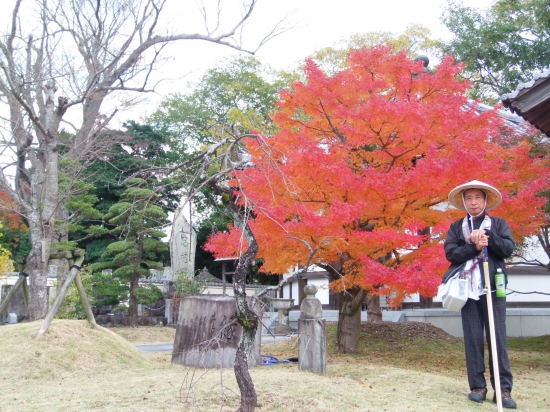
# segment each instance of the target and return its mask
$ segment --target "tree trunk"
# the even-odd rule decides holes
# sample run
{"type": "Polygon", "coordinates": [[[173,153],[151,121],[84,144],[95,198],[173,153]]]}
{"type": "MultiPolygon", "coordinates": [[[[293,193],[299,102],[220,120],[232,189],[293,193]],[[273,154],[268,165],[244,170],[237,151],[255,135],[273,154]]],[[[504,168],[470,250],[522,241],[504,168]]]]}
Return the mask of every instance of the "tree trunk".
{"type": "Polygon", "coordinates": [[[367,311],[368,315],[367,322],[373,323],[377,323],[382,322],[382,314],[380,304],[380,295],[374,295],[368,292],[367,297],[367,311]]]}
{"type": "MultiPolygon", "coordinates": [[[[48,136],[40,135],[38,139],[46,144],[41,144],[43,151],[38,154],[29,151],[29,157],[32,167],[30,178],[30,193],[25,208],[30,233],[31,249],[26,262],[29,276],[29,321],[43,319],[47,316],[48,310],[47,282],[48,270],[56,212],[59,205],[58,190],[58,159],[57,134],[53,132],[48,136]]],[[[25,199],[26,193],[20,197],[25,199]]]]}
{"type": "Polygon", "coordinates": [[[137,311],[138,307],[138,303],[137,298],[134,294],[134,292],[139,286],[139,275],[135,275],[131,277],[130,288],[129,306],[128,313],[130,317],[130,327],[138,327],[138,313],[137,311]]]}
{"type": "Polygon", "coordinates": [[[44,319],[48,311],[48,265],[42,262],[42,257],[40,251],[38,255],[31,250],[27,262],[30,280],[29,291],[29,321],[44,319]]]}
{"type": "Polygon", "coordinates": [[[26,261],[27,270],[29,275],[29,321],[41,320],[45,318],[48,312],[47,278],[48,276],[48,265],[50,252],[51,238],[50,222],[41,222],[39,217],[32,216],[34,218],[29,220],[30,224],[31,249],[26,261]]]}
{"type": "Polygon", "coordinates": [[[257,404],[257,396],[253,382],[248,369],[248,358],[250,354],[256,332],[257,322],[254,322],[254,326],[247,328],[243,326],[241,338],[236,354],[234,367],[234,371],[241,395],[241,403],[238,412],[253,412],[257,404]]]}
{"type": "Polygon", "coordinates": [[[48,263],[42,261],[42,255],[40,246],[40,242],[37,246],[32,248],[27,259],[28,272],[30,278],[29,291],[29,320],[32,321],[43,319],[47,315],[48,309],[47,284],[48,263]]]}
{"type": "Polygon", "coordinates": [[[236,312],[239,323],[242,327],[242,334],[236,354],[234,367],[234,371],[241,395],[241,404],[237,412],[253,412],[257,404],[257,396],[254,385],[248,369],[248,359],[251,353],[259,321],[256,314],[248,305],[246,301],[246,291],[245,287],[248,270],[254,262],[259,247],[247,225],[240,225],[250,245],[247,251],[241,255],[233,278],[233,286],[236,305],[236,312]]]}
{"type": "Polygon", "coordinates": [[[361,317],[361,306],[367,292],[363,289],[355,287],[351,290],[341,292],[340,301],[338,329],[337,330],[337,353],[357,353],[359,344],[361,317]]]}

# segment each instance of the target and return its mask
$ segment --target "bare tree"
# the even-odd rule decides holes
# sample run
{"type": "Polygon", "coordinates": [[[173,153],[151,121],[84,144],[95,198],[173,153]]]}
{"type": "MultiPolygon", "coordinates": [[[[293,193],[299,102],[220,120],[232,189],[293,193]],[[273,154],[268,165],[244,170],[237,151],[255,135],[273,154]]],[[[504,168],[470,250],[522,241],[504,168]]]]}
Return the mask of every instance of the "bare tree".
{"type": "MultiPolygon", "coordinates": [[[[153,90],[150,78],[166,44],[185,40],[199,40],[246,51],[241,44],[242,29],[253,13],[257,0],[236,4],[228,18],[223,17],[220,1],[215,3],[214,19],[201,2],[197,7],[205,20],[203,33],[167,33],[161,23],[167,0],[80,0],[36,1],[11,0],[12,10],[10,22],[0,39],[0,113],[3,129],[1,137],[4,157],[9,154],[15,159],[13,163],[4,163],[0,171],[0,184],[8,191],[29,228],[32,248],[27,260],[30,283],[29,316],[31,320],[43,318],[47,312],[47,264],[54,236],[60,220],[66,220],[62,209],[72,190],[60,190],[58,184],[63,164],[69,165],[73,176],[94,157],[99,155],[105,143],[103,131],[120,108],[122,97],[131,92],[141,93],[153,90]],[[14,165],[13,177],[8,173],[14,165]]],[[[278,25],[260,41],[259,45],[286,29],[278,25]]]]}

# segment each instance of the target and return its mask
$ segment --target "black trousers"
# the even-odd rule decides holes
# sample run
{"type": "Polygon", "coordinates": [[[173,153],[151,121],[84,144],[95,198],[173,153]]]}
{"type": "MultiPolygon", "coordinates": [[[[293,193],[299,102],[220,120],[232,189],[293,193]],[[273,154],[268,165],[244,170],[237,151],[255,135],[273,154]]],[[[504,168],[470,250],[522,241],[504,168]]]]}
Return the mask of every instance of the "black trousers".
{"type": "MultiPolygon", "coordinates": [[[[470,389],[479,388],[486,388],[484,353],[484,330],[486,335],[489,351],[490,379],[493,389],[495,389],[491,348],[491,342],[488,315],[487,299],[484,294],[479,300],[468,299],[461,311],[462,323],[464,336],[467,370],[470,389]]],[[[492,291],[492,298],[499,371],[501,389],[512,390],[513,380],[508,357],[506,338],[506,298],[497,298],[496,293],[492,291]]]]}

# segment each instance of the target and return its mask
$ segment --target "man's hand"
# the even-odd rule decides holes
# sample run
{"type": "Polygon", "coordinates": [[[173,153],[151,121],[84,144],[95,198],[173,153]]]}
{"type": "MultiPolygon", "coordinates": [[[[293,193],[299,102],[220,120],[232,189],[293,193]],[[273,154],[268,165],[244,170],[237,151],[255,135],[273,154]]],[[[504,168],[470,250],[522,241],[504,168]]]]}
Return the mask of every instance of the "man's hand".
{"type": "Polygon", "coordinates": [[[472,243],[478,243],[482,236],[485,236],[485,230],[481,229],[476,229],[471,232],[471,236],[470,236],[472,243]]]}
{"type": "Polygon", "coordinates": [[[477,229],[472,231],[470,237],[470,241],[475,244],[478,251],[482,251],[483,247],[489,246],[488,245],[489,236],[487,236],[485,230],[481,229],[477,229]]]}

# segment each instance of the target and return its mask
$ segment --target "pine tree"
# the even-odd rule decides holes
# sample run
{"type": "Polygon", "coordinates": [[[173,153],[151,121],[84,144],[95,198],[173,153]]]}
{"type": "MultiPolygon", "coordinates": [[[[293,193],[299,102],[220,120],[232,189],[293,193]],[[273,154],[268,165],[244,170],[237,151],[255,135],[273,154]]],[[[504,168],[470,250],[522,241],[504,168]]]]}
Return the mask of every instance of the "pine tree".
{"type": "Polygon", "coordinates": [[[145,180],[136,178],[129,181],[132,186],[125,190],[120,201],[109,208],[108,212],[103,219],[110,224],[115,226],[110,233],[118,235],[120,240],[111,243],[101,257],[99,262],[90,265],[91,269],[96,272],[111,268],[113,280],[118,280],[121,284],[129,284],[129,314],[131,319],[130,323],[132,327],[137,327],[137,303],[152,303],[162,297],[160,290],[151,285],[141,287],[138,280],[151,277],[150,269],[160,269],[164,266],[158,262],[160,255],[168,249],[168,245],[159,239],[166,236],[159,228],[167,222],[167,215],[160,206],[155,203],[157,196],[149,183],[145,180]]]}

